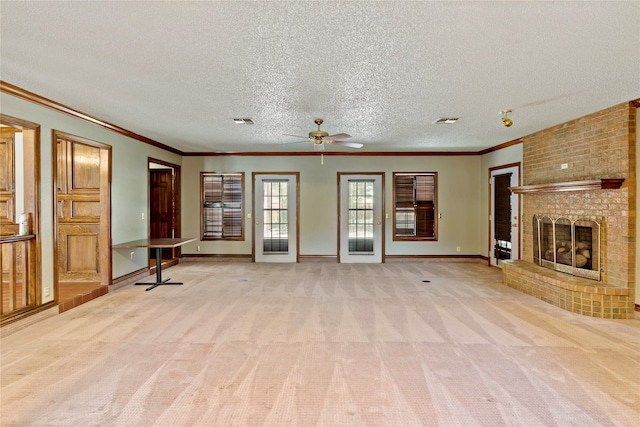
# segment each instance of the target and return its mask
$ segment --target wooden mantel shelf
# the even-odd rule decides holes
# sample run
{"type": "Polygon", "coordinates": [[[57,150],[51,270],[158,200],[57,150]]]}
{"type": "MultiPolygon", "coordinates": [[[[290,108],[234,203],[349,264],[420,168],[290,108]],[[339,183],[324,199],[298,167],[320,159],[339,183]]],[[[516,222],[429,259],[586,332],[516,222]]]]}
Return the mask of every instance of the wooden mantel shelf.
{"type": "Polygon", "coordinates": [[[513,187],[509,189],[515,194],[531,193],[554,192],[579,191],[583,191],[601,189],[619,189],[624,181],[624,179],[595,179],[591,180],[586,180],[566,182],[541,184],[513,187]]]}

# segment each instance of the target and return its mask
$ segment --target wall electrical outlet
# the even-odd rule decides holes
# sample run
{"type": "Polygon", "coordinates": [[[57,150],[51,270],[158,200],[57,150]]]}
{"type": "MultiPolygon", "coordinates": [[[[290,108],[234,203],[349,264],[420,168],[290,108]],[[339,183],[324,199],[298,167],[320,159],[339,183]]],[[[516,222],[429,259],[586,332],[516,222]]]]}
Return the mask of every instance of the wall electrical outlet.
{"type": "Polygon", "coordinates": [[[561,169],[568,169],[568,163],[562,163],[561,165],[561,169]]]}
{"type": "Polygon", "coordinates": [[[459,246],[456,247],[456,252],[459,252],[457,253],[461,252],[461,247],[459,246]]]}
{"type": "Polygon", "coordinates": [[[197,244],[196,248],[196,252],[200,252],[201,249],[199,244],[198,246],[197,244]]]}
{"type": "Polygon", "coordinates": [[[51,288],[48,287],[44,289],[44,295],[45,297],[49,297],[51,293],[51,288]]]}

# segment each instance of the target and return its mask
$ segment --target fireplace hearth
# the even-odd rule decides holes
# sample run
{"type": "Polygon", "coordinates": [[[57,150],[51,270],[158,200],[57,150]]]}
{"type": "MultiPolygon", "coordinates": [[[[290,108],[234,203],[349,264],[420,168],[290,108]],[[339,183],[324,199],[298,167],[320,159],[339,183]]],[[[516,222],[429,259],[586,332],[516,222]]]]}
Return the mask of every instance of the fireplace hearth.
{"type": "Polygon", "coordinates": [[[590,219],[582,218],[572,220],[566,217],[554,217],[549,215],[533,214],[533,253],[534,263],[546,268],[589,279],[600,280],[600,244],[601,224],[590,219]]]}

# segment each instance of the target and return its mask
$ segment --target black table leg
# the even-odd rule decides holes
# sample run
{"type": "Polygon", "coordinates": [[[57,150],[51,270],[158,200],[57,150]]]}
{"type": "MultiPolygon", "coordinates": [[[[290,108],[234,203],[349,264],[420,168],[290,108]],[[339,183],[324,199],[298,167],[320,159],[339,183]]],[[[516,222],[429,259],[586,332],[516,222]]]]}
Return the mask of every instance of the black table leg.
{"type": "Polygon", "coordinates": [[[182,285],[184,282],[169,282],[170,278],[168,278],[163,281],[161,271],[161,260],[162,248],[155,248],[156,254],[156,283],[136,283],[136,285],[153,285],[144,290],[149,291],[160,285],[182,285]]]}

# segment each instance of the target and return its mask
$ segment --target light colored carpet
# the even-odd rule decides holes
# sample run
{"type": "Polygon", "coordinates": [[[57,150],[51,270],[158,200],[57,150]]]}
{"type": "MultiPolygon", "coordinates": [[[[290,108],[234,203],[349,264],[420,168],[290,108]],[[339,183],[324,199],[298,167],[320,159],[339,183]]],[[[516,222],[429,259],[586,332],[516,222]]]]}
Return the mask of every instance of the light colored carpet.
{"type": "Polygon", "coordinates": [[[129,286],[18,331],[1,340],[1,426],[511,426],[637,426],[640,419],[640,319],[616,321],[589,318],[567,312],[501,285],[501,271],[478,263],[390,263],[379,265],[350,265],[330,263],[272,264],[187,262],[165,271],[165,276],[186,282],[183,286],[161,286],[147,293],[142,286],[129,286]]]}

